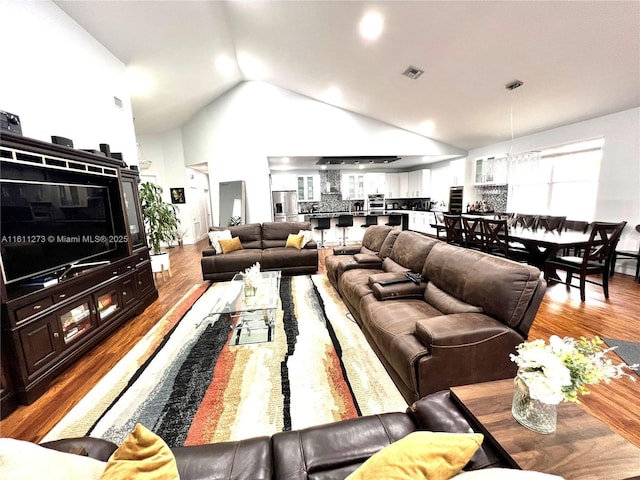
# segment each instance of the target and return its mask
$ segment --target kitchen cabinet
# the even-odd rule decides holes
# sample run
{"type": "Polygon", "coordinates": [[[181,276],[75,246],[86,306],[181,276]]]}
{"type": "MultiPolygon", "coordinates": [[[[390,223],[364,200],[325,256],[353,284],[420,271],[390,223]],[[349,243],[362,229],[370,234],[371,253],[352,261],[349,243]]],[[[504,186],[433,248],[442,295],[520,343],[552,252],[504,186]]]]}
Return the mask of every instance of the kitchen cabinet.
{"type": "Polygon", "coordinates": [[[494,157],[490,157],[486,158],[479,158],[475,160],[475,184],[507,184],[507,157],[502,157],[498,158],[494,157]]]}
{"type": "Polygon", "coordinates": [[[319,175],[306,175],[297,177],[297,184],[296,188],[298,196],[298,201],[316,201],[320,199],[320,179],[319,175]]]}
{"type": "Polygon", "coordinates": [[[271,191],[290,190],[297,190],[297,185],[298,179],[296,174],[271,174],[271,191]]]}
{"type": "Polygon", "coordinates": [[[385,173],[366,173],[365,176],[365,195],[374,194],[386,194],[386,177],[385,173]]]}
{"type": "Polygon", "coordinates": [[[408,172],[408,198],[421,198],[430,196],[431,178],[430,171],[428,168],[419,170],[408,172]]]}
{"type": "Polygon", "coordinates": [[[341,190],[343,199],[347,199],[351,200],[356,199],[365,199],[365,185],[364,174],[341,174],[341,190]]]}
{"type": "Polygon", "coordinates": [[[399,186],[398,183],[398,173],[386,173],[385,176],[385,187],[386,189],[385,194],[386,198],[399,198],[398,191],[399,186]]]}

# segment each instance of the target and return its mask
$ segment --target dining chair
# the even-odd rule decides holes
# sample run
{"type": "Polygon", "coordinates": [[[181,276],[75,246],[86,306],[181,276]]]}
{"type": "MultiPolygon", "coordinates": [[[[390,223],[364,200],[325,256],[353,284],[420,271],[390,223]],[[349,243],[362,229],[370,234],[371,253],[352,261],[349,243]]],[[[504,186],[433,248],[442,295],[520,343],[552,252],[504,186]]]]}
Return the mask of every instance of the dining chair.
{"type": "Polygon", "coordinates": [[[365,219],[365,223],[360,226],[363,228],[368,228],[369,226],[373,226],[378,225],[378,216],[376,215],[367,215],[365,219]]]}
{"type": "Polygon", "coordinates": [[[461,222],[461,216],[453,214],[444,214],[443,216],[445,228],[446,238],[447,243],[448,243],[460,246],[464,246],[463,228],[461,222]]]}
{"type": "Polygon", "coordinates": [[[484,235],[484,248],[487,253],[504,257],[509,259],[509,247],[508,226],[508,222],[506,218],[502,219],[498,219],[482,218],[482,222],[484,235]]]}
{"type": "Polygon", "coordinates": [[[585,302],[585,291],[586,283],[589,283],[602,286],[605,298],[609,299],[608,281],[612,252],[627,221],[617,223],[593,222],[588,242],[582,256],[564,256],[547,260],[545,267],[547,278],[551,277],[553,270],[565,270],[567,274],[565,283],[567,287],[575,287],[580,289],[581,301],[585,302]],[[586,277],[602,274],[602,282],[597,282],[586,277]],[[579,285],[572,285],[573,274],[579,275],[579,285]]]}
{"type": "Polygon", "coordinates": [[[346,229],[353,226],[353,215],[338,215],[338,222],[336,226],[343,229],[342,242],[342,246],[346,246],[346,229]]]}
{"type": "MultiPolygon", "coordinates": [[[[617,260],[622,259],[631,259],[636,261],[636,265],[635,280],[640,283],[640,244],[637,252],[628,250],[620,250],[614,249],[611,259],[610,276],[614,276],[615,265],[617,260]]],[[[635,226],[635,230],[640,233],[640,224],[635,226]]]]}
{"type": "Polygon", "coordinates": [[[547,232],[557,232],[559,233],[563,231],[564,224],[566,220],[566,216],[556,216],[542,215],[538,217],[537,223],[538,227],[543,229],[547,232]]]}
{"type": "Polygon", "coordinates": [[[535,230],[537,227],[537,223],[538,215],[522,214],[516,214],[513,224],[514,226],[529,229],[535,230]]]}
{"type": "Polygon", "coordinates": [[[482,217],[478,216],[466,216],[461,216],[465,247],[478,250],[484,250],[483,229],[482,217]]]}
{"type": "MultiPolygon", "coordinates": [[[[590,223],[586,221],[570,220],[566,220],[564,223],[563,230],[566,232],[572,232],[587,233],[590,223]]],[[[577,247],[573,248],[574,254],[572,255],[577,256],[581,255],[581,249],[577,247]]],[[[569,255],[570,250],[569,248],[565,248],[562,255],[569,255]]]]}

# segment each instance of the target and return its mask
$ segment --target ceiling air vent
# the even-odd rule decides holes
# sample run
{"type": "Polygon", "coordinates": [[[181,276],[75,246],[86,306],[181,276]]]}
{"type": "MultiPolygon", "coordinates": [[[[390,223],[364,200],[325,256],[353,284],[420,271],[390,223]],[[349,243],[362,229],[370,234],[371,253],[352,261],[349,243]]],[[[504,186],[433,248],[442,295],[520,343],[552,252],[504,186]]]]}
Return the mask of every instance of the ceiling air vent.
{"type": "Polygon", "coordinates": [[[416,79],[421,76],[424,72],[424,71],[418,68],[413,66],[410,66],[401,74],[407,77],[412,79],[416,79]]]}
{"type": "Polygon", "coordinates": [[[523,84],[523,82],[519,80],[515,80],[505,85],[505,88],[509,90],[514,90],[522,86],[523,84]]]}
{"type": "Polygon", "coordinates": [[[121,109],[123,108],[123,101],[119,98],[115,96],[113,98],[115,106],[121,109]]]}

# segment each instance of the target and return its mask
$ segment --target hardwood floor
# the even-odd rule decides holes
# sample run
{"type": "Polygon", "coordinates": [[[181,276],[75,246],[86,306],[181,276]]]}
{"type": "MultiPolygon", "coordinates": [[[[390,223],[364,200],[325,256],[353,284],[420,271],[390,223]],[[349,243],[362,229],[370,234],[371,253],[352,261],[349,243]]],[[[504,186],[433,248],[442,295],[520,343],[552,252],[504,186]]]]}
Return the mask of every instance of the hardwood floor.
{"type": "MultiPolygon", "coordinates": [[[[198,244],[170,249],[173,277],[164,281],[159,275],[156,280],[160,297],[156,302],[91,351],[62,374],[45,394],[31,405],[21,407],[0,423],[0,436],[10,437],[37,442],[82,398],[183,295],[190,287],[201,282],[200,253],[208,244],[205,239],[198,244]]],[[[530,339],[547,338],[552,334],[576,337],[597,335],[631,341],[640,341],[640,284],[634,282],[631,276],[616,274],[610,281],[610,299],[606,301],[599,286],[588,285],[586,302],[580,302],[578,289],[566,290],[563,285],[555,284],[548,288],[538,314],[530,332],[530,339]]],[[[640,448],[640,382],[622,379],[591,388],[592,394],[583,398],[581,407],[607,424],[640,448]]],[[[324,273],[324,258],[332,249],[322,249],[320,253],[319,273],[324,273]]]]}

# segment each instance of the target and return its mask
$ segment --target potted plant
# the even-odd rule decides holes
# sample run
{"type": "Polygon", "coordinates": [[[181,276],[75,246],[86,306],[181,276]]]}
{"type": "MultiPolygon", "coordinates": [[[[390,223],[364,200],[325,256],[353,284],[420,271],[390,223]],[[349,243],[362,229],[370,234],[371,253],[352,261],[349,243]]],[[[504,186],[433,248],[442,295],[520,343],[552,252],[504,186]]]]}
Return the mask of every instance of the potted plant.
{"type": "Polygon", "coordinates": [[[168,253],[161,251],[161,243],[172,241],[180,223],[177,212],[177,208],[173,205],[164,201],[162,197],[163,188],[158,185],[149,182],[145,182],[141,184],[139,192],[143,217],[148,240],[151,250],[152,270],[155,272],[161,272],[164,270],[169,270],[169,262],[168,253]]]}

